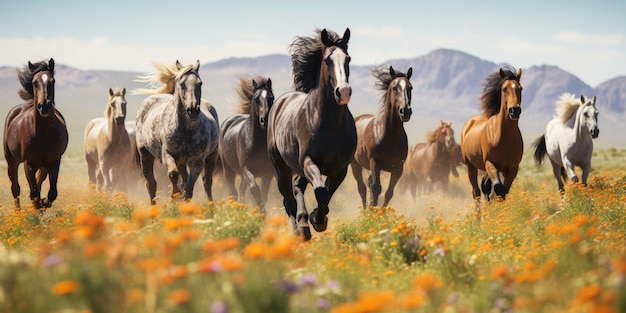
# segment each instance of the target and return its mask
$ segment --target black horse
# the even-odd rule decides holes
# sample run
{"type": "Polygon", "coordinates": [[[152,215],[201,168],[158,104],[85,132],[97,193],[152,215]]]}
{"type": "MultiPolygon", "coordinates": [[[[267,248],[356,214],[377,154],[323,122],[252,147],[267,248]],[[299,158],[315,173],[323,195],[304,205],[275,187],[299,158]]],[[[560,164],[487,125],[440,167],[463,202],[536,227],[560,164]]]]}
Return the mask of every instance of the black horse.
{"type": "Polygon", "coordinates": [[[310,222],[317,232],[325,231],[327,224],[328,205],[332,196],[344,179],[356,148],[357,138],[355,125],[353,117],[347,106],[351,96],[352,90],[348,82],[350,57],[347,52],[350,35],[348,28],[341,38],[335,32],[317,29],[315,37],[297,37],[290,47],[293,69],[295,91],[285,93],[278,98],[270,111],[268,127],[268,152],[276,170],[278,186],[283,198],[285,209],[292,223],[294,230],[306,240],[310,239],[309,216],[305,206],[304,197],[306,186],[310,183],[313,187],[318,206],[310,215],[310,222]],[[321,175],[327,176],[325,182],[321,175]]]}

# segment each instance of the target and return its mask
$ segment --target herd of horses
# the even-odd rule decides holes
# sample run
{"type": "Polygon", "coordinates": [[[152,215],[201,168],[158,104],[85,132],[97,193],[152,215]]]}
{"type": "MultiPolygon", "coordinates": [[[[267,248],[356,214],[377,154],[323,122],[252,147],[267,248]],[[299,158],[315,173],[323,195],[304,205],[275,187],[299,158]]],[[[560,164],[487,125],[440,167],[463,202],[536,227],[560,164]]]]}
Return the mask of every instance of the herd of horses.
{"type": "MultiPolygon", "coordinates": [[[[84,152],[88,167],[89,182],[101,191],[124,190],[133,182],[128,177],[143,177],[151,204],[156,204],[157,178],[168,177],[172,198],[192,199],[195,182],[201,175],[207,198],[212,201],[213,172],[221,172],[231,195],[243,202],[248,190],[261,210],[265,211],[271,180],[275,178],[294,231],[307,240],[311,238],[310,225],[319,233],[327,228],[330,201],[351,167],[363,207],[377,206],[382,189],[380,171],[390,172],[390,178],[382,205],[387,206],[392,198],[396,184],[416,198],[416,194],[431,191],[436,187],[447,191],[450,173],[458,177],[456,166],[466,164],[473,197],[479,202],[482,193],[487,200],[497,197],[504,200],[517,174],[523,151],[522,137],[518,124],[521,113],[522,87],[520,82],[522,71],[506,66],[486,77],[480,103],[483,112],[470,117],[462,127],[459,145],[455,140],[451,123],[443,122],[427,136],[426,141],[409,147],[404,125],[411,118],[412,68],[403,73],[392,66],[371,70],[381,93],[379,113],[353,116],[348,107],[352,93],[350,83],[349,28],[340,36],[333,31],[317,29],[313,36],[296,37],[289,48],[292,60],[293,90],[274,98],[271,79],[261,76],[240,78],[237,88],[239,98],[236,114],[219,123],[216,109],[201,96],[200,61],[190,65],[152,63],[157,71],[139,78],[155,88],[135,89],[133,93],[149,95],[140,105],[134,122],[126,121],[126,90],[109,89],[109,99],[103,117],[95,118],[87,124],[84,136],[84,152]],[[318,206],[309,213],[306,208],[304,194],[310,183],[318,206]],[[363,168],[370,172],[366,180],[363,176],[363,168]]],[[[57,197],[57,182],[61,158],[67,146],[68,137],[65,121],[54,102],[54,59],[18,68],[18,79],[22,86],[17,93],[26,102],[13,108],[7,115],[4,134],[4,149],[15,207],[20,208],[20,189],[17,172],[23,162],[33,207],[41,210],[50,206],[57,197]],[[41,199],[41,185],[48,176],[50,185],[48,197],[41,199]]],[[[582,183],[586,185],[593,146],[592,139],[599,135],[595,99],[564,94],[557,103],[557,117],[548,123],[545,133],[533,143],[535,161],[539,165],[548,155],[560,190],[564,190],[563,178],[579,181],[573,166],[582,167],[582,183]]]]}

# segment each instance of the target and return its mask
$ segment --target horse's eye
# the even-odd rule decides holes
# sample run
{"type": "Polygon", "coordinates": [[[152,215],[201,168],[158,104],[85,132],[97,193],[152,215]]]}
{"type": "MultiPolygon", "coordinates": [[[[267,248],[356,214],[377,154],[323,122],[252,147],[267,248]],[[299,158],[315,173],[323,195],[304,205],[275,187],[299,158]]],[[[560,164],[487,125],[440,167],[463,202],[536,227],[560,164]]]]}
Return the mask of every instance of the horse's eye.
{"type": "Polygon", "coordinates": [[[589,116],[590,115],[586,112],[584,112],[584,117],[588,118],[589,116]]]}

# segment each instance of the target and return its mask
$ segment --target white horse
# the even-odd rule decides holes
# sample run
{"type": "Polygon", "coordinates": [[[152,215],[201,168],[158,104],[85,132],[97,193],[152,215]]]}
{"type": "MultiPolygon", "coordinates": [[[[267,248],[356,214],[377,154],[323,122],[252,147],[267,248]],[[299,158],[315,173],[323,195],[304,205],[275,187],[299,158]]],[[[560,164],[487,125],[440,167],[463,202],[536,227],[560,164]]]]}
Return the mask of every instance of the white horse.
{"type": "Polygon", "coordinates": [[[134,150],[134,131],[129,131],[125,126],[126,110],[125,89],[119,90],[109,88],[109,99],[104,113],[105,117],[93,118],[86,126],[84,136],[84,153],[88,168],[89,184],[95,184],[98,190],[126,191],[126,175],[133,166],[134,150]]]}
{"type": "Polygon", "coordinates": [[[593,147],[593,140],[599,136],[598,120],[597,122],[598,111],[595,106],[596,100],[595,95],[592,100],[582,95],[578,100],[573,94],[565,93],[559,99],[556,110],[557,116],[548,123],[544,135],[536,139],[533,145],[535,162],[540,166],[547,153],[553,168],[553,173],[557,180],[559,191],[564,192],[564,183],[568,178],[575,182],[580,181],[573,168],[578,165],[582,170],[582,184],[586,185],[588,176],[590,172],[593,147]]]}
{"type": "Polygon", "coordinates": [[[182,66],[178,61],[170,66],[152,62],[158,72],[140,78],[146,82],[163,84],[159,89],[140,89],[133,91],[138,94],[151,94],[141,104],[138,110],[136,124],[136,141],[143,175],[145,179],[151,203],[156,205],[156,182],[153,169],[155,158],[167,167],[167,173],[172,186],[172,198],[182,197],[186,200],[191,200],[195,183],[200,174],[204,169],[204,188],[210,202],[212,199],[212,176],[217,158],[218,136],[219,128],[216,110],[205,100],[201,99],[201,90],[202,82],[198,72],[200,65],[199,60],[193,65],[182,66]],[[184,194],[180,193],[183,188],[184,194]]]}

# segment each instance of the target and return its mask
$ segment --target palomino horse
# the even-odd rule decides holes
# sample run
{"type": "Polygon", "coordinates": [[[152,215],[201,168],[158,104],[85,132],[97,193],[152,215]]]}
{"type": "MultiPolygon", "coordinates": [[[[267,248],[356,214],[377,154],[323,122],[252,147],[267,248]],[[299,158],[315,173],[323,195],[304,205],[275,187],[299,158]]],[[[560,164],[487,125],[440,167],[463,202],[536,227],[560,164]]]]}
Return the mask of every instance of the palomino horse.
{"type": "Polygon", "coordinates": [[[370,191],[370,206],[377,206],[379,196],[382,190],[380,180],[380,171],[386,171],[391,173],[388,187],[385,194],[383,206],[387,206],[393,195],[394,189],[403,172],[403,166],[408,152],[408,142],[406,133],[404,129],[404,123],[409,121],[412,113],[411,104],[412,86],[409,80],[412,74],[412,68],[408,68],[407,74],[394,70],[391,65],[388,70],[380,68],[371,72],[377,79],[376,87],[383,92],[381,100],[382,105],[379,113],[375,115],[371,114],[362,114],[355,117],[358,141],[354,159],[351,163],[352,172],[357,182],[358,191],[362,201],[363,209],[367,208],[366,203],[366,186],[363,180],[362,172],[363,168],[371,171],[368,180],[370,191]]]}
{"type": "Polygon", "coordinates": [[[274,170],[267,153],[267,135],[266,128],[269,111],[274,101],[274,97],[271,84],[271,79],[257,76],[253,79],[241,77],[238,88],[239,101],[237,105],[237,114],[228,118],[222,123],[220,131],[219,150],[220,159],[223,167],[225,180],[230,189],[231,194],[235,196],[239,201],[244,201],[246,189],[249,189],[258,206],[264,211],[271,180],[274,175],[274,170]],[[235,187],[236,174],[240,176],[239,193],[235,187]],[[261,178],[262,191],[257,184],[256,178],[261,178]]]}
{"type": "Polygon", "coordinates": [[[428,133],[426,142],[417,143],[410,148],[407,158],[403,179],[404,188],[409,188],[412,198],[416,200],[416,192],[424,193],[433,191],[436,184],[444,191],[448,191],[449,175],[453,168],[456,173],[455,148],[458,146],[455,141],[454,134],[451,124],[441,121],[439,126],[433,131],[428,133]]]}
{"type": "Polygon", "coordinates": [[[218,134],[219,130],[217,114],[214,108],[205,100],[201,99],[201,80],[198,72],[200,65],[199,60],[193,65],[183,65],[177,61],[171,66],[152,62],[158,72],[140,77],[141,81],[160,83],[164,85],[158,89],[137,89],[134,93],[151,95],[142,102],[138,110],[136,124],[136,140],[142,172],[145,179],[151,203],[156,204],[156,183],[153,170],[155,158],[167,167],[167,173],[172,186],[171,198],[178,198],[184,189],[183,199],[188,200],[192,198],[194,185],[200,173],[204,170],[204,188],[210,202],[212,199],[212,176],[217,158],[218,134]],[[179,177],[182,183],[179,187],[179,177]]]}
{"type": "Polygon", "coordinates": [[[347,106],[353,91],[348,83],[350,57],[347,52],[350,35],[348,28],[341,38],[335,32],[325,30],[316,30],[316,37],[297,37],[290,47],[293,67],[295,91],[285,93],[278,98],[270,111],[268,126],[268,152],[276,171],[279,190],[283,196],[283,203],[295,231],[308,240],[311,236],[308,221],[309,215],[305,207],[304,192],[309,182],[313,187],[318,206],[310,215],[310,222],[318,233],[327,229],[328,204],[332,196],[344,179],[356,148],[357,136],[353,117],[347,106]],[[325,182],[321,175],[327,176],[325,182]]]}
{"type": "Polygon", "coordinates": [[[125,98],[126,89],[119,90],[109,88],[109,98],[103,117],[92,119],[86,126],[84,134],[84,152],[88,168],[89,184],[96,184],[97,190],[111,189],[113,191],[126,191],[126,176],[132,168],[134,164],[133,160],[135,148],[134,139],[134,130],[130,135],[125,124],[127,102],[125,98]]]}
{"type": "Polygon", "coordinates": [[[55,83],[54,74],[54,61],[52,57],[48,62],[29,63],[18,72],[18,79],[22,87],[18,92],[19,96],[26,102],[11,109],[7,115],[4,130],[4,150],[8,168],[8,175],[11,182],[11,189],[16,208],[20,208],[20,187],[18,179],[18,166],[23,162],[26,176],[30,189],[30,198],[35,208],[40,209],[50,207],[58,195],[57,182],[61,158],[67,147],[68,141],[68,134],[64,117],[55,107],[54,88],[55,83]],[[40,199],[41,186],[49,173],[49,190],[47,199],[40,199]]]}
{"type": "Polygon", "coordinates": [[[521,99],[522,86],[520,85],[521,69],[516,72],[511,66],[489,75],[486,80],[481,98],[481,107],[484,112],[473,116],[467,120],[463,127],[461,135],[461,145],[463,160],[467,166],[469,179],[472,186],[472,194],[475,199],[480,199],[480,190],[477,179],[479,170],[486,172],[482,186],[483,192],[488,201],[491,197],[491,185],[496,195],[505,199],[517,174],[523,151],[523,140],[518,126],[518,122],[521,112],[521,99]]]}
{"type": "Polygon", "coordinates": [[[593,139],[597,138],[599,134],[597,117],[598,111],[595,106],[596,98],[588,99],[582,94],[579,101],[573,94],[565,93],[559,99],[556,110],[557,116],[547,124],[545,134],[535,140],[533,144],[535,161],[539,166],[548,154],[553,169],[553,173],[557,181],[559,190],[564,193],[564,182],[569,178],[574,182],[578,182],[578,177],[574,170],[575,165],[582,168],[582,184],[585,185],[591,168],[591,161],[593,149],[593,139]]]}

